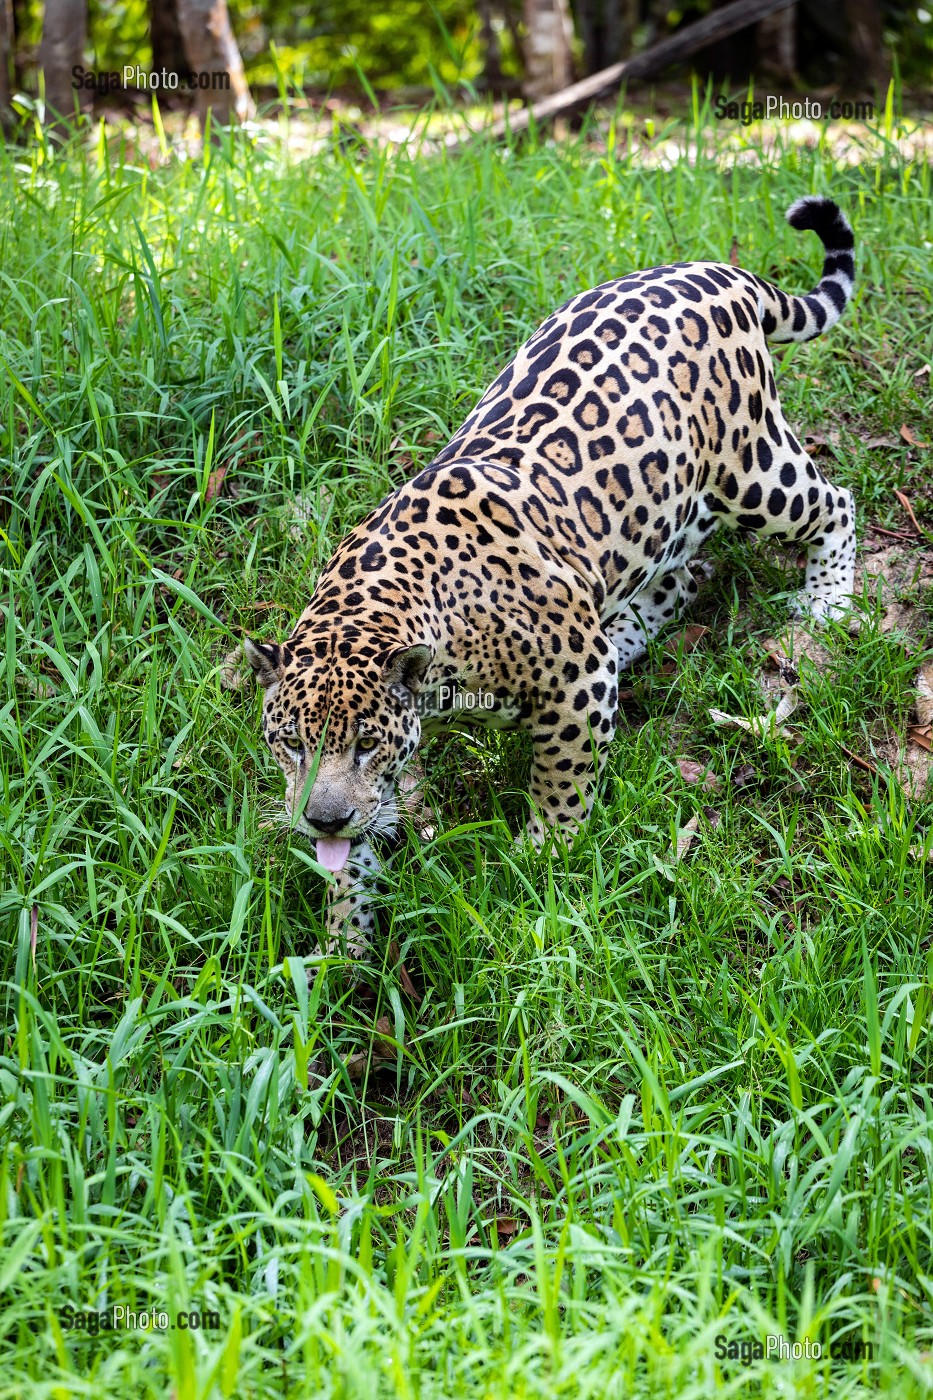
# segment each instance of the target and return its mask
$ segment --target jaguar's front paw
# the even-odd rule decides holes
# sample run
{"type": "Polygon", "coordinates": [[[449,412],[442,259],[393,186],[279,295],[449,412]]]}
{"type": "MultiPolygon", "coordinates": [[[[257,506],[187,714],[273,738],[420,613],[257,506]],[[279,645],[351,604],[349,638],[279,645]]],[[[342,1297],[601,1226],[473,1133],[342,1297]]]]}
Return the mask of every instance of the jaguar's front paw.
{"type": "Polygon", "coordinates": [[[375,924],[375,914],[368,889],[362,884],[355,884],[347,888],[331,887],[328,892],[323,953],[327,958],[343,958],[359,964],[369,963],[375,924]]]}
{"type": "Polygon", "coordinates": [[[851,610],[853,601],[851,595],[833,591],[817,594],[802,588],[794,597],[792,604],[792,616],[804,620],[810,620],[819,625],[844,619],[851,610]]]}
{"type": "Polygon", "coordinates": [[[368,963],[371,959],[371,944],[369,939],[358,929],[350,925],[333,926],[329,921],[325,931],[323,950],[324,956],[330,958],[342,958],[361,963],[368,963]]]}
{"type": "Polygon", "coordinates": [[[343,957],[359,963],[368,961],[376,921],[372,895],[379,873],[379,862],[369,842],[364,840],[353,844],[349,857],[338,871],[334,872],[326,893],[325,937],[322,949],[326,957],[343,957]]]}

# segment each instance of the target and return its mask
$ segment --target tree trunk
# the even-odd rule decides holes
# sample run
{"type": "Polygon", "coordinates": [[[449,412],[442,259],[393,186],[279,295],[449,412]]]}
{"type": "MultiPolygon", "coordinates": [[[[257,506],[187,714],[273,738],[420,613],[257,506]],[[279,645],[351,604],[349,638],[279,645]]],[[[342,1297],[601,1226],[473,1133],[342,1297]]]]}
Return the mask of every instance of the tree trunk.
{"type": "Polygon", "coordinates": [[[889,79],[889,67],[883,44],[881,17],[877,0],[843,0],[847,32],[847,81],[855,91],[873,90],[874,95],[882,101],[889,79]]]}
{"type": "Polygon", "coordinates": [[[0,127],[7,129],[11,121],[11,85],[14,80],[14,51],[15,47],[12,5],[11,0],[0,0],[0,127]]]}
{"type": "Polygon", "coordinates": [[[605,65],[600,62],[597,11],[598,0],[576,0],[574,7],[574,16],[582,53],[582,62],[585,75],[589,75],[605,65]]]}
{"type": "Polygon", "coordinates": [[[254,110],[246,81],[241,58],[230,24],[225,0],[178,0],[178,19],[189,69],[197,81],[197,107],[203,130],[210,110],[212,124],[227,125],[234,119],[242,121],[250,117],[254,110]]]}
{"type": "Polygon", "coordinates": [[[83,65],[87,22],[86,0],[45,0],[42,33],[39,55],[39,69],[44,75],[46,113],[51,112],[53,121],[57,118],[69,121],[74,118],[78,93],[72,86],[72,70],[75,65],[83,65]]]}
{"type": "MultiPolygon", "coordinates": [[[[797,0],[733,0],[721,9],[712,11],[690,25],[629,58],[575,83],[562,91],[539,100],[529,107],[494,121],[483,133],[489,138],[498,138],[508,131],[514,134],[527,129],[530,121],[541,122],[582,106],[618,87],[621,83],[655,77],[666,68],[682,61],[720,39],[756,23],[793,3],[797,0]]],[[[458,145],[462,138],[451,132],[444,142],[448,148],[458,145]]]]}
{"type": "Polygon", "coordinates": [[[767,17],[759,22],[756,33],[757,53],[758,73],[787,82],[793,81],[796,74],[796,5],[767,17]]]}
{"type": "Polygon", "coordinates": [[[669,5],[668,0],[648,0],[648,9],[646,31],[643,47],[650,48],[666,36],[669,31],[669,5]]]}
{"type": "Polygon", "coordinates": [[[523,44],[519,29],[522,5],[522,0],[501,0],[500,11],[509,34],[514,55],[522,62],[523,44]]]}
{"type": "Polygon", "coordinates": [[[177,0],[151,0],[150,11],[150,35],[152,51],[152,67],[155,71],[172,73],[187,76],[189,67],[178,18],[177,0]]]}
{"type": "Polygon", "coordinates": [[[30,0],[12,0],[11,8],[13,20],[12,41],[14,72],[13,90],[21,90],[25,87],[27,73],[34,65],[28,66],[25,60],[25,56],[19,38],[28,28],[30,12],[30,0]]]}
{"type": "Polygon", "coordinates": [[[618,59],[624,59],[630,56],[633,51],[635,31],[639,21],[639,0],[615,0],[619,7],[620,24],[618,48],[618,59]]]}
{"type": "Polygon", "coordinates": [[[592,74],[629,55],[632,51],[634,33],[638,20],[638,0],[576,0],[574,7],[577,31],[582,49],[583,65],[586,74],[592,74]]]}
{"type": "Polygon", "coordinates": [[[500,91],[502,87],[501,55],[498,37],[493,21],[492,0],[478,0],[477,9],[480,22],[480,40],[484,55],[482,78],[483,87],[494,92],[500,91]]]}
{"type": "Polygon", "coordinates": [[[632,53],[635,29],[639,18],[639,0],[604,0],[606,42],[605,46],[606,64],[624,59],[632,53]]]}
{"type": "Polygon", "coordinates": [[[526,97],[532,100],[557,92],[568,86],[572,79],[572,62],[571,49],[572,29],[567,0],[524,0],[524,17],[526,32],[524,49],[525,73],[523,88],[526,97]]]}

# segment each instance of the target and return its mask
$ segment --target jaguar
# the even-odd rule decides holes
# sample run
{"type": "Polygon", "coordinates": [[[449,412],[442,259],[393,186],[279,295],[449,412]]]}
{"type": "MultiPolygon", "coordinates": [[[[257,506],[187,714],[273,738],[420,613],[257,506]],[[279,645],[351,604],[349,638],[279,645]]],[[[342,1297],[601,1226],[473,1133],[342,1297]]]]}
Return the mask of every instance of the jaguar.
{"type": "Polygon", "coordinates": [[[546,319],[499,374],[453,437],[428,466],[395,490],[347,536],[321,572],[309,602],[284,642],[244,639],[242,654],[263,691],[264,738],[286,779],[286,807],[293,826],[315,843],[317,863],[328,873],[326,948],[362,956],[372,935],[380,853],[411,796],[411,765],[423,735],[465,723],[527,730],[532,750],[527,836],[539,847],[551,836],[570,841],[590,813],[597,782],[616,729],[619,676],[697,593],[695,553],[719,526],[773,538],[806,555],[798,608],[819,622],[842,614],[851,598],[856,552],[852,493],[830,484],[783,418],[767,342],[805,342],[832,327],[852,297],[855,240],[849,223],[832,199],[808,195],[786,211],[792,228],[816,233],[824,246],[823,274],[809,295],[793,295],[739,266],[684,261],[637,271],[575,295],[546,319]]]}

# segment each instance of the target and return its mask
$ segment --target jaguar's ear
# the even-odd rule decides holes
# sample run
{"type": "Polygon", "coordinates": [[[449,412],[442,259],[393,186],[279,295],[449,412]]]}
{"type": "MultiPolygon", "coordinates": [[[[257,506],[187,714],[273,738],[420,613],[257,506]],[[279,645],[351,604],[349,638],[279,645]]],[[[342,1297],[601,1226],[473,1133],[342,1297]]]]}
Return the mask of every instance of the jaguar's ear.
{"type": "Polygon", "coordinates": [[[276,643],[255,642],[248,637],[243,638],[243,654],[252,669],[256,680],[264,689],[268,689],[282,679],[282,648],[276,643]]]}
{"type": "Polygon", "coordinates": [[[383,676],[390,695],[401,703],[406,704],[413,703],[421,687],[427,670],[434,656],[433,650],[424,644],[398,650],[390,655],[384,667],[383,676]]]}

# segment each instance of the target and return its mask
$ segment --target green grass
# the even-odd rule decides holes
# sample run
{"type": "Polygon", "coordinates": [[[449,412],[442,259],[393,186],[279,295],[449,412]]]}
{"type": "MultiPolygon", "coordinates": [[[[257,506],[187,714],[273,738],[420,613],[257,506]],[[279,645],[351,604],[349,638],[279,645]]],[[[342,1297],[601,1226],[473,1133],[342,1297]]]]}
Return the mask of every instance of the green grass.
{"type": "Polygon", "coordinates": [[[304,848],[271,825],[279,779],[258,735],[258,698],[221,689],[218,664],[243,630],[282,636],[342,533],[432,452],[543,314],[582,286],[671,257],[729,258],[802,291],[816,280],[821,249],[782,222],[790,200],[811,190],[833,193],[855,223],[861,274],[854,303],[829,338],[783,355],[779,389],[799,431],[839,430],[832,475],[857,491],[862,521],[901,526],[895,486],[933,521],[925,452],[865,447],[871,435],[933,434],[924,364],[933,359],[933,209],[929,169],[890,128],[866,146],[861,164],[836,163],[830,146],[754,145],[734,164],[715,150],[728,133],[700,120],[703,149],[660,169],[590,138],[432,156],[330,147],[299,162],[269,138],[166,161],[119,135],[6,149],[0,186],[0,767],[3,1043],[0,1047],[0,1396],[658,1397],[924,1395],[933,1390],[932,895],[924,866],[909,854],[931,828],[930,803],[907,803],[877,755],[885,735],[904,730],[921,653],[882,633],[870,604],[861,634],[830,630],[831,670],[809,680],[793,746],[715,728],[708,709],[758,714],[762,639],[780,627],[795,572],[752,543],[723,539],[697,611],[711,631],[671,676],[659,643],[636,681],[589,831],[570,852],[538,856],[514,846],[528,754],[513,736],[435,744],[430,767],[440,833],[395,858],[383,894],[386,936],[363,994],[317,957],[323,897],[304,848]],[[871,1343],[870,1362],[722,1362],[714,1340],[764,1337],[871,1343]],[[130,1330],[93,1337],[62,1327],[61,1309],[217,1311],[219,1330],[130,1330]],[[720,813],[674,870],[676,829],[707,803],[720,813]],[[702,794],[679,776],[678,755],[708,763],[721,785],[702,794]],[[317,514],[302,538],[288,536],[290,502],[309,492],[317,514]],[[414,1003],[387,948],[392,938],[424,999],[414,1003]],[[841,746],[877,763],[878,777],[850,765],[841,746]]]}

